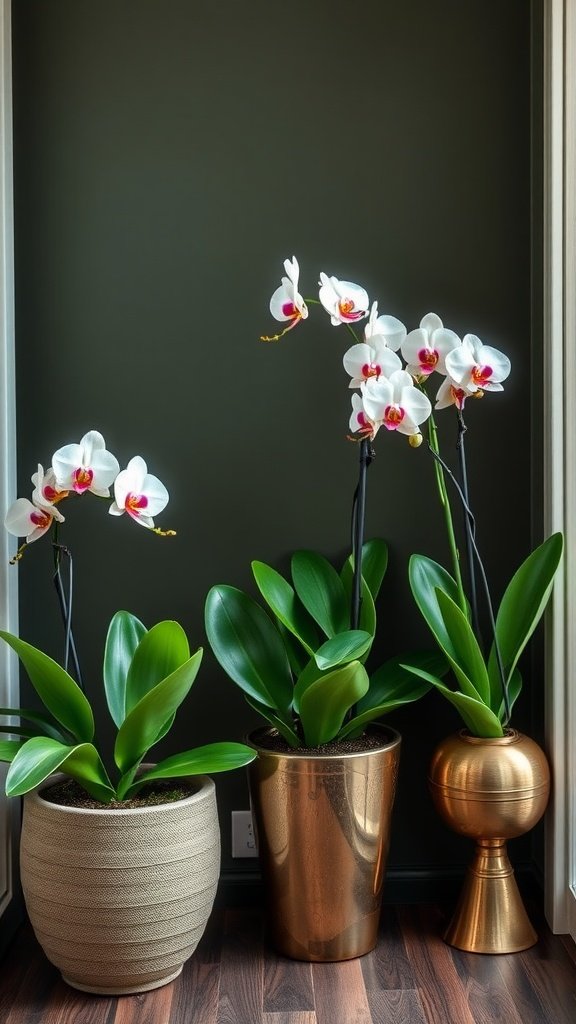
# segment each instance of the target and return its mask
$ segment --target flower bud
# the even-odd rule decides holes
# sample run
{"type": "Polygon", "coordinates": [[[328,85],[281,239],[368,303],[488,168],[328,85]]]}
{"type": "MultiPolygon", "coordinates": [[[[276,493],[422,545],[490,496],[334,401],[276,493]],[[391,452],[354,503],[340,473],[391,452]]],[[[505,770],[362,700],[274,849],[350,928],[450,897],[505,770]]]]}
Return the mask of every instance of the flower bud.
{"type": "Polygon", "coordinates": [[[415,448],[419,447],[422,443],[423,437],[421,433],[416,433],[408,436],[408,440],[411,447],[415,448]]]}

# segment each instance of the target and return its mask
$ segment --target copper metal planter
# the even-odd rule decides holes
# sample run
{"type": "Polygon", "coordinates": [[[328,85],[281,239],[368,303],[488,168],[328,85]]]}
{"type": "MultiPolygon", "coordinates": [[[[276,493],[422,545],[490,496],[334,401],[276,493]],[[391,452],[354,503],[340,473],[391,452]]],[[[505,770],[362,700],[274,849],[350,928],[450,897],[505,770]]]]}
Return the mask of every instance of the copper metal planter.
{"type": "Polygon", "coordinates": [[[252,734],[249,740],[258,750],[259,756],[249,767],[250,788],[273,941],[278,952],[296,959],[320,962],[346,960],[366,954],[376,945],[391,818],[396,785],[401,738],[394,730],[376,725],[383,744],[366,752],[335,755],[310,755],[297,752],[281,753],[266,748],[266,738],[275,732],[265,727],[252,734]]]}
{"type": "Polygon", "coordinates": [[[530,830],[544,814],[549,797],[550,777],[548,762],[541,748],[528,737],[512,730],[503,738],[483,739],[471,736],[463,731],[443,741],[436,750],[431,763],[429,783],[436,809],[450,827],[461,834],[476,839],[476,853],[468,872],[456,911],[444,937],[446,942],[462,950],[483,953],[510,953],[529,948],[537,941],[537,936],[527,916],[507,853],[506,841],[530,830]]]}

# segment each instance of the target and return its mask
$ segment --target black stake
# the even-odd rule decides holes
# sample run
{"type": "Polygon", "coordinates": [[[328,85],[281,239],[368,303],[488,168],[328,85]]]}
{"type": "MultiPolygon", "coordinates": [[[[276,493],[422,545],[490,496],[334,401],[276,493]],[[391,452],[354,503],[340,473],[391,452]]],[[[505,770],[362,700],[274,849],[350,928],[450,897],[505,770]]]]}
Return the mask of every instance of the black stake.
{"type": "Polygon", "coordinates": [[[482,647],[478,609],[477,590],[475,566],[475,522],[469,508],[469,497],[464,436],[467,430],[461,409],[457,408],[458,428],[457,448],[460,471],[460,481],[463,497],[465,528],[465,537],[470,588],[470,602],[473,626],[478,642],[482,647]]]}
{"type": "Polygon", "coordinates": [[[367,471],[372,461],[374,454],[368,439],[363,439],[360,443],[359,478],[354,495],[352,513],[352,535],[353,579],[350,623],[353,630],[359,628],[362,599],[362,554],[364,539],[367,471]]]}

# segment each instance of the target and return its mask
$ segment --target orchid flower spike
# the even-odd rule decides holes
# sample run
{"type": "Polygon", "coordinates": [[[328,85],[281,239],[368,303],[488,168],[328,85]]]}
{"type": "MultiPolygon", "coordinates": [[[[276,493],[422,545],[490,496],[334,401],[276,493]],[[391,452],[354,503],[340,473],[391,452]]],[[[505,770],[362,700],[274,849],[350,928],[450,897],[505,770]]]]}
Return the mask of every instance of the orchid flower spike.
{"type": "Polygon", "coordinates": [[[405,370],[394,371],[390,378],[381,377],[377,380],[373,378],[364,385],[362,391],[363,408],[370,420],[383,426],[392,431],[397,431],[408,436],[418,434],[420,425],[430,416],[432,410],[430,401],[422,391],[414,386],[412,376],[405,370]]]}
{"type": "Polygon", "coordinates": [[[17,537],[25,537],[27,544],[34,542],[44,535],[51,527],[54,521],[59,523],[64,522],[64,517],[56,507],[38,506],[34,504],[27,498],[18,498],[7,511],[4,522],[5,527],[9,533],[17,537]]]}
{"type": "Polygon", "coordinates": [[[407,363],[407,371],[415,377],[426,377],[435,371],[446,375],[446,358],[451,351],[461,344],[460,339],[456,333],[443,327],[441,318],[434,313],[427,313],[420,322],[420,327],[408,333],[401,347],[402,354],[407,363]]]}
{"type": "Polygon", "coordinates": [[[368,295],[364,288],[353,283],[339,280],[335,277],[328,277],[325,273],[320,272],[320,284],[319,299],[325,310],[330,314],[332,325],[337,326],[343,323],[352,323],[363,319],[367,314],[369,303],[368,295]]]}
{"type": "Polygon", "coordinates": [[[374,301],[371,308],[369,319],[365,327],[365,341],[378,348],[384,345],[394,351],[398,350],[406,337],[406,327],[400,320],[393,316],[384,314],[378,316],[378,303],[374,301]]]}
{"type": "Polygon", "coordinates": [[[457,387],[462,389],[467,395],[472,395],[480,391],[503,391],[501,382],[507,378],[510,373],[511,365],[509,358],[498,350],[486,345],[475,335],[467,334],[459,345],[450,351],[446,358],[446,371],[455,383],[457,387]]]}
{"type": "Polygon", "coordinates": [[[280,334],[273,336],[263,336],[260,340],[269,341],[276,341],[293,328],[303,319],[308,318],[308,309],[302,295],[298,292],[299,272],[299,263],[294,255],[291,261],[287,258],[284,263],[286,276],[281,278],[281,284],[275,291],[270,300],[270,312],[275,319],[282,322],[288,321],[288,325],[280,334]]]}
{"type": "MultiPolygon", "coordinates": [[[[169,497],[168,491],[158,478],[148,473],[146,463],[142,457],[136,456],[129,461],[126,469],[121,471],[117,476],[114,482],[114,491],[115,499],[109,509],[109,513],[116,516],[120,516],[126,512],[134,521],[147,528],[160,533],[164,531],[155,530],[153,517],[162,511],[168,503],[169,497]]],[[[170,535],[174,532],[168,531],[170,535]]]]}
{"type": "Polygon", "coordinates": [[[119,470],[119,464],[115,456],[106,450],[103,436],[97,430],[92,430],[83,436],[79,444],[69,444],[59,449],[53,456],[52,467],[59,489],[74,490],[79,495],[88,490],[100,497],[108,497],[110,493],[109,489],[119,470]]]}

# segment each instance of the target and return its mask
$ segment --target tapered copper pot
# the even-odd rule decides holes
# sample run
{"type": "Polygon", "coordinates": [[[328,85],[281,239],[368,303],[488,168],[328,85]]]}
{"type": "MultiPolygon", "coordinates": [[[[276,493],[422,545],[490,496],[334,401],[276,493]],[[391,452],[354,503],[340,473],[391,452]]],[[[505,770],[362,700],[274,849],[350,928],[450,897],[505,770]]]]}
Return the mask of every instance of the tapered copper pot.
{"type": "Polygon", "coordinates": [[[537,941],[537,936],[527,916],[507,853],[507,840],[521,835],[530,830],[543,815],[549,798],[550,774],[547,759],[540,747],[528,737],[511,729],[503,738],[486,739],[474,737],[463,731],[444,740],[435,751],[431,764],[429,784],[436,809],[453,830],[476,840],[475,857],[468,870],[458,905],[444,937],[447,943],[463,950],[482,953],[512,953],[528,948],[537,941]]]}
{"type": "Polygon", "coordinates": [[[248,739],[258,751],[258,757],[249,767],[250,790],[268,908],[272,940],[278,952],[295,959],[319,962],[339,961],[361,956],[376,946],[386,861],[390,836],[390,821],[395,793],[401,738],[396,731],[379,725],[370,729],[381,741],[377,748],[359,752],[326,755],[272,750],[265,745],[276,731],[266,728],[255,731],[248,739]]]}

